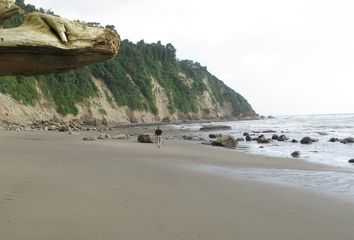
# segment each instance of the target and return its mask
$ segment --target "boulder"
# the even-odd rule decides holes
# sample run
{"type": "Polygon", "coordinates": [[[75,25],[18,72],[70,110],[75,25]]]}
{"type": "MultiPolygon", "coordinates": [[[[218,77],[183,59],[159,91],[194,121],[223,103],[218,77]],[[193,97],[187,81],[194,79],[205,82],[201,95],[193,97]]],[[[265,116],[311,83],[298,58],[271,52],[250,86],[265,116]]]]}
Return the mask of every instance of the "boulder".
{"type": "Polygon", "coordinates": [[[261,135],[261,136],[257,138],[257,143],[263,144],[267,144],[270,143],[270,139],[267,138],[263,135],[261,135]]]}
{"type": "Polygon", "coordinates": [[[329,142],[338,142],[341,141],[337,138],[330,138],[329,142]]]}
{"type": "Polygon", "coordinates": [[[351,159],[347,162],[350,163],[354,163],[354,159],[351,159]]]}
{"type": "Polygon", "coordinates": [[[252,141],[252,139],[248,134],[246,137],[246,141],[248,142],[252,141]]]}
{"type": "Polygon", "coordinates": [[[291,142],[294,143],[298,143],[298,140],[294,139],[293,138],[291,142]]]}
{"type": "Polygon", "coordinates": [[[226,135],[221,137],[215,140],[211,141],[211,145],[216,146],[221,146],[229,148],[235,148],[237,144],[237,140],[234,137],[226,135]]]}
{"type": "Polygon", "coordinates": [[[272,140],[278,140],[279,138],[280,137],[276,134],[275,133],[272,137],[272,140]]]}
{"type": "Polygon", "coordinates": [[[137,140],[139,141],[137,142],[144,143],[156,143],[156,139],[155,135],[148,133],[144,134],[142,134],[138,136],[137,140]]]}
{"type": "Polygon", "coordinates": [[[300,151],[293,151],[295,152],[291,153],[291,156],[295,158],[301,157],[299,156],[301,155],[300,151]]]}
{"type": "Polygon", "coordinates": [[[289,140],[288,136],[287,138],[286,135],[281,135],[280,137],[279,135],[278,141],[285,141],[289,140]]]}
{"type": "Polygon", "coordinates": [[[310,137],[305,137],[300,141],[302,145],[303,144],[312,144],[313,141],[312,140],[310,137]]]}
{"type": "Polygon", "coordinates": [[[350,143],[354,143],[354,138],[352,137],[346,137],[348,138],[343,138],[345,139],[341,140],[341,143],[345,144],[350,143]]]}
{"type": "Polygon", "coordinates": [[[242,134],[244,135],[242,136],[246,136],[245,137],[250,135],[250,134],[246,132],[242,134]]]}
{"type": "Polygon", "coordinates": [[[205,125],[201,128],[199,129],[202,131],[206,131],[221,130],[230,130],[231,128],[230,126],[224,125],[205,125]]]}

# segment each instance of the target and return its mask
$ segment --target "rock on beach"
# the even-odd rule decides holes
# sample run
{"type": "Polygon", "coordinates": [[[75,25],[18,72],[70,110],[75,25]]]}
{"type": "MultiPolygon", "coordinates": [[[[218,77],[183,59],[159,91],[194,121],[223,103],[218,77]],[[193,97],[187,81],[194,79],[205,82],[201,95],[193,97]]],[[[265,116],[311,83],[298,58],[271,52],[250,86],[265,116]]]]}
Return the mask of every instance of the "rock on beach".
{"type": "Polygon", "coordinates": [[[211,145],[214,146],[220,146],[230,148],[235,148],[237,144],[237,140],[231,136],[223,136],[219,138],[218,138],[215,140],[211,141],[211,145]]]}

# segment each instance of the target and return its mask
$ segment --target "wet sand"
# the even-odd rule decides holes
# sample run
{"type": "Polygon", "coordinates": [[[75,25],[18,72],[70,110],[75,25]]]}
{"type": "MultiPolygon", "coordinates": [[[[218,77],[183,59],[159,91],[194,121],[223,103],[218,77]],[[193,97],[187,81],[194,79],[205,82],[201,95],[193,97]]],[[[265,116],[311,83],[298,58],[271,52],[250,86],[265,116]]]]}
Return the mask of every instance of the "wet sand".
{"type": "Polygon", "coordinates": [[[116,140],[89,142],[82,141],[83,135],[70,135],[63,133],[37,132],[0,132],[0,239],[9,240],[95,240],[99,239],[106,240],[127,239],[131,240],[202,239],[208,240],[245,239],[352,239],[354,231],[352,224],[354,217],[354,202],[343,201],[317,192],[299,188],[235,177],[231,178],[204,171],[195,171],[194,168],[205,164],[233,168],[268,168],[310,170],[316,171],[337,169],[312,164],[296,160],[247,155],[182,141],[166,141],[161,149],[151,144],[140,144],[134,141],[122,141],[116,140]]]}

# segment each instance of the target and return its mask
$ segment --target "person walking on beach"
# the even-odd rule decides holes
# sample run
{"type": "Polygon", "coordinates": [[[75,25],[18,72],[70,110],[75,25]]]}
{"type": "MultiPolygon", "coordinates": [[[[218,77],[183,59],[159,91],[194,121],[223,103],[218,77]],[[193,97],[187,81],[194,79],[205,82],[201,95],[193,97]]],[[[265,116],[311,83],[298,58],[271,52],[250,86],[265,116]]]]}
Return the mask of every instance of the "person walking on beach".
{"type": "Polygon", "coordinates": [[[158,148],[162,147],[161,146],[162,138],[162,130],[158,127],[160,126],[158,126],[155,132],[155,135],[157,139],[158,148]]]}

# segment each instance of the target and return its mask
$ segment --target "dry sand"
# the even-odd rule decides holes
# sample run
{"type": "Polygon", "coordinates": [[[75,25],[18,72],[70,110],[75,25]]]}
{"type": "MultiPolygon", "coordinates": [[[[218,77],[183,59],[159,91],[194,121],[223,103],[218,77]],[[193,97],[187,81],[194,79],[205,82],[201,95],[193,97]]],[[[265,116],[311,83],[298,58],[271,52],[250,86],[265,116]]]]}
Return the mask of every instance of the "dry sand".
{"type": "Polygon", "coordinates": [[[201,171],[194,171],[189,167],[206,164],[236,168],[249,167],[325,170],[328,168],[298,161],[231,153],[226,150],[177,141],[169,141],[160,149],[150,144],[140,144],[133,141],[109,141],[85,142],[81,140],[84,135],[74,136],[58,133],[32,132],[0,132],[0,240],[135,240],[208,239],[212,240],[241,239],[332,239],[353,239],[354,230],[352,223],[354,216],[354,207],[352,203],[339,200],[319,193],[298,188],[239,178],[230,178],[201,171]]]}

